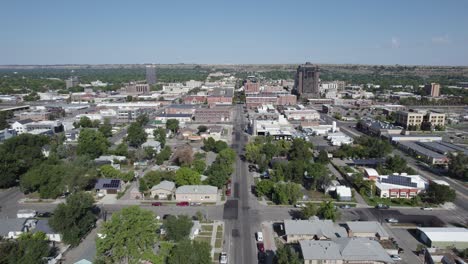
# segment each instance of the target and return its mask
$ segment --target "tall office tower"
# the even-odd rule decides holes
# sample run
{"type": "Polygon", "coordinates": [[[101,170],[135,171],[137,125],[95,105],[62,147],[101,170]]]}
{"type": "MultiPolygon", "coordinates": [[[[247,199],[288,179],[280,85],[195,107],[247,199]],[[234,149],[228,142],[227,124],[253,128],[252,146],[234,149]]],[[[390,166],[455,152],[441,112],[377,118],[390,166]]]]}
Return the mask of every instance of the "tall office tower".
{"type": "Polygon", "coordinates": [[[439,97],[440,95],[440,84],[436,83],[426,84],[425,87],[426,93],[432,97],[439,97]]]}
{"type": "Polygon", "coordinates": [[[308,61],[306,64],[298,66],[295,78],[294,90],[296,94],[304,98],[320,98],[319,83],[319,69],[317,65],[313,65],[308,61]]]}
{"type": "Polygon", "coordinates": [[[151,85],[156,84],[157,80],[156,75],[156,65],[150,64],[152,65],[146,65],[146,78],[147,84],[151,85]]]}

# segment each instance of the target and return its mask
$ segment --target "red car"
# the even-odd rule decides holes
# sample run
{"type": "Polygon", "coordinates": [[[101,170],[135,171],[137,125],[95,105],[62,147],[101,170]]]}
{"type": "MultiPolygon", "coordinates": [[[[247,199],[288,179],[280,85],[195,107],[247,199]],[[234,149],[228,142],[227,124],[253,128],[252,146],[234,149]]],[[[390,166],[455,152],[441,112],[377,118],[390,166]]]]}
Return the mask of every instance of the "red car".
{"type": "Polygon", "coordinates": [[[257,247],[260,252],[264,252],[265,251],[264,244],[265,243],[259,242],[261,243],[257,243],[257,247]]]}
{"type": "Polygon", "coordinates": [[[227,189],[226,192],[226,196],[230,196],[231,194],[231,189],[227,189]]]}
{"type": "Polygon", "coordinates": [[[180,206],[189,206],[189,202],[179,202],[175,205],[180,206]]]}
{"type": "Polygon", "coordinates": [[[160,202],[154,202],[150,205],[155,206],[162,206],[162,203],[160,202]]]}

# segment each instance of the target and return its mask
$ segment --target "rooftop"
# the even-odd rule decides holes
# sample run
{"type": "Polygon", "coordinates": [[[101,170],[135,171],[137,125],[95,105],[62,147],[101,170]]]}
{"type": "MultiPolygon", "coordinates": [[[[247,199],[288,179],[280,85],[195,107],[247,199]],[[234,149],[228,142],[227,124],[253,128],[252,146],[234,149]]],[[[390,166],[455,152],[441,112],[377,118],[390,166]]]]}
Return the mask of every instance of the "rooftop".
{"type": "Polygon", "coordinates": [[[434,227],[428,227],[426,228],[418,227],[418,230],[425,233],[425,234],[431,241],[444,242],[468,242],[468,230],[467,228],[455,227],[442,227],[438,228],[434,227]]]}
{"type": "Polygon", "coordinates": [[[163,181],[162,181],[158,184],[153,186],[151,189],[152,191],[155,190],[160,189],[172,191],[175,187],[175,183],[170,181],[165,180],[163,181]]]}
{"type": "Polygon", "coordinates": [[[7,236],[10,231],[22,231],[25,223],[26,221],[26,219],[16,218],[9,218],[5,219],[0,219],[0,236],[7,236]]]}
{"type": "Polygon", "coordinates": [[[119,189],[121,184],[121,180],[117,179],[98,179],[98,180],[95,185],[95,189],[101,190],[102,189],[119,189]]]}
{"type": "Polygon", "coordinates": [[[188,194],[186,193],[193,194],[217,194],[218,190],[218,188],[214,186],[206,185],[185,185],[177,188],[175,193],[178,194],[188,194]]]}
{"type": "Polygon", "coordinates": [[[389,237],[389,235],[385,229],[383,228],[381,224],[375,221],[353,221],[349,222],[346,222],[346,224],[350,230],[354,233],[374,233],[379,234],[380,237],[389,237]]]}
{"type": "Polygon", "coordinates": [[[347,233],[344,228],[336,225],[330,220],[284,220],[284,227],[286,235],[316,235],[320,237],[334,238],[339,237],[346,237],[347,233]]]}
{"type": "Polygon", "coordinates": [[[358,261],[379,261],[385,263],[394,263],[387,253],[378,242],[365,238],[338,238],[330,241],[324,241],[308,240],[299,242],[305,260],[335,260],[358,261]]]}

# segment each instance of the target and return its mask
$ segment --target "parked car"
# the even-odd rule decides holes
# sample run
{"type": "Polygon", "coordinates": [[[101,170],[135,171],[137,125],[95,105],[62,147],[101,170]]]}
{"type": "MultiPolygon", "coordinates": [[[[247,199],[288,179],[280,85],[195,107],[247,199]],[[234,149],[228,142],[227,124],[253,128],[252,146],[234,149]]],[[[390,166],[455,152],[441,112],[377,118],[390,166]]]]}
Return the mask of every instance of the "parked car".
{"type": "Polygon", "coordinates": [[[351,206],[347,204],[346,205],[342,205],[339,207],[343,209],[347,209],[351,208],[351,206]]]}
{"type": "Polygon", "coordinates": [[[185,202],[179,202],[175,204],[178,206],[189,206],[190,205],[189,202],[183,201],[185,202]]]}
{"type": "Polygon", "coordinates": [[[227,189],[226,192],[226,196],[230,196],[231,194],[231,189],[227,189]]]}
{"type": "Polygon", "coordinates": [[[296,206],[294,207],[299,208],[305,208],[306,206],[306,204],[304,203],[299,203],[294,205],[296,206]]]}
{"type": "Polygon", "coordinates": [[[398,223],[399,221],[397,219],[393,218],[388,218],[385,220],[389,223],[398,223]]]}
{"type": "Polygon", "coordinates": [[[383,204],[377,204],[375,207],[375,208],[380,209],[389,209],[390,207],[390,206],[383,204]]]}
{"type": "Polygon", "coordinates": [[[264,252],[265,251],[264,244],[263,242],[259,242],[258,244],[257,242],[257,247],[260,252],[264,252]]]}
{"type": "Polygon", "coordinates": [[[41,217],[46,218],[53,216],[53,213],[49,212],[41,212],[37,214],[37,217],[41,217]]]}
{"type": "Polygon", "coordinates": [[[263,233],[261,232],[257,232],[256,234],[256,238],[258,242],[263,242],[263,233]]]}
{"type": "Polygon", "coordinates": [[[398,255],[392,255],[390,256],[392,260],[397,261],[401,261],[402,260],[400,256],[398,255]]]}
{"type": "Polygon", "coordinates": [[[227,264],[228,262],[228,257],[226,252],[222,252],[220,255],[219,263],[222,264],[227,264]]]}
{"type": "Polygon", "coordinates": [[[191,201],[190,206],[200,206],[203,205],[199,202],[192,202],[191,201]]]}
{"type": "Polygon", "coordinates": [[[155,206],[162,206],[162,203],[160,202],[154,202],[150,205],[155,206]]]}
{"type": "Polygon", "coordinates": [[[421,209],[424,210],[431,211],[434,209],[431,207],[422,207],[421,209]]]}

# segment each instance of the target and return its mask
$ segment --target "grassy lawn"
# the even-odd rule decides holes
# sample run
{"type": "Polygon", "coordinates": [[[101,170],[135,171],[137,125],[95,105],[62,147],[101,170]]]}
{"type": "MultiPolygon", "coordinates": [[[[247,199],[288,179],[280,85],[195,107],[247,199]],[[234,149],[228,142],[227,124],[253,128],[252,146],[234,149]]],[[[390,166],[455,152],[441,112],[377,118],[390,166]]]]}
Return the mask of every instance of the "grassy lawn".
{"type": "Polygon", "coordinates": [[[212,231],[213,229],[213,225],[202,225],[201,227],[201,231],[203,232],[208,231],[212,231]]]}
{"type": "Polygon", "coordinates": [[[305,189],[304,194],[308,196],[310,200],[334,200],[331,196],[322,192],[314,190],[306,190],[305,189]]]}
{"type": "Polygon", "coordinates": [[[201,236],[211,236],[212,234],[212,232],[210,231],[203,232],[203,231],[198,234],[201,236]]]}
{"type": "Polygon", "coordinates": [[[211,242],[211,236],[207,237],[203,237],[197,236],[198,237],[194,238],[194,240],[200,242],[204,241],[208,243],[209,245],[211,242]]]}
{"type": "Polygon", "coordinates": [[[215,248],[221,248],[222,246],[222,239],[216,239],[215,242],[215,248]]]}

